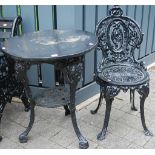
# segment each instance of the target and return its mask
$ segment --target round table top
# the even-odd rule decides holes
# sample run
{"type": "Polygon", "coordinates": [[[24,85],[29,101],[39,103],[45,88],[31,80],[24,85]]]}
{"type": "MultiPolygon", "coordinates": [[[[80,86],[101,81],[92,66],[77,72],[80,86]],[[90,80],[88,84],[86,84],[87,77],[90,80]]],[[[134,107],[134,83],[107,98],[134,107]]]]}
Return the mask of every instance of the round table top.
{"type": "Polygon", "coordinates": [[[14,59],[26,61],[38,61],[53,60],[67,58],[78,56],[82,55],[89,51],[93,49],[97,46],[97,41],[98,43],[97,37],[93,34],[89,32],[78,30],[43,30],[45,31],[40,31],[28,33],[21,36],[17,36],[9,39],[2,44],[2,51],[6,54],[14,58],[14,59]]]}

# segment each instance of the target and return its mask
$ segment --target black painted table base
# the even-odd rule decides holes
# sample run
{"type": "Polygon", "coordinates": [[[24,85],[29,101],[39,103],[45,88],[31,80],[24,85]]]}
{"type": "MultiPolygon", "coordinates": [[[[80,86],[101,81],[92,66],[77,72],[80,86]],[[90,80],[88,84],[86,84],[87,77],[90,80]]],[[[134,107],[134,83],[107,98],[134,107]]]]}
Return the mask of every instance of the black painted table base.
{"type": "MultiPolygon", "coordinates": [[[[82,70],[83,68],[83,57],[79,57],[71,59],[66,59],[59,61],[53,62],[49,62],[47,63],[54,64],[56,68],[61,70],[62,71],[64,75],[65,83],[69,84],[70,90],[69,103],[68,104],[74,129],[77,136],[79,140],[79,147],[82,148],[88,148],[89,145],[87,141],[83,136],[80,131],[77,124],[75,110],[76,110],[75,101],[75,97],[76,87],[80,79],[82,70]]],[[[41,97],[40,95],[34,99],[32,99],[32,96],[31,91],[28,85],[28,80],[27,75],[26,73],[29,68],[31,64],[32,63],[17,61],[16,63],[16,67],[15,67],[17,74],[19,78],[23,83],[27,96],[30,101],[30,121],[28,126],[25,131],[21,134],[20,133],[19,139],[21,143],[23,143],[27,142],[28,138],[28,135],[33,125],[35,117],[35,112],[34,107],[35,109],[35,103],[38,103],[38,105],[48,107],[56,107],[64,105],[66,105],[65,100],[64,101],[63,103],[58,100],[57,103],[59,104],[51,105],[46,105],[46,103],[49,103],[49,98],[50,92],[54,97],[54,93],[52,94],[52,91],[46,91],[41,97]]],[[[59,88],[56,92],[56,93],[60,93],[62,88],[59,88]]],[[[62,99],[64,99],[65,96],[62,95],[62,99]]],[[[51,99],[54,100],[54,98],[51,99]]]]}
{"type": "MultiPolygon", "coordinates": [[[[24,34],[24,36],[11,38],[2,45],[2,49],[5,54],[14,59],[16,63],[15,66],[16,73],[18,80],[20,80],[24,86],[25,91],[28,99],[30,103],[30,120],[28,126],[24,132],[20,134],[19,139],[21,143],[27,142],[29,133],[33,125],[35,117],[35,112],[34,108],[36,103],[42,106],[51,107],[64,106],[66,115],[70,113],[74,130],[76,134],[79,141],[79,148],[88,148],[89,146],[88,142],[81,132],[78,126],[76,118],[76,114],[75,95],[77,85],[80,80],[82,71],[83,73],[84,56],[86,53],[92,51],[97,45],[98,40],[94,34],[85,31],[75,30],[44,30],[46,31],[41,31],[24,34]],[[56,69],[60,70],[64,76],[64,83],[69,85],[69,91],[68,100],[64,100],[63,102],[59,100],[50,104],[49,98],[46,96],[50,92],[46,92],[42,96],[42,98],[32,98],[31,90],[28,85],[27,71],[31,65],[40,65],[43,63],[50,64],[54,65],[56,69]],[[44,101],[47,100],[47,103],[44,101]],[[40,99],[40,103],[38,102],[40,99]]],[[[60,91],[60,95],[63,97],[60,99],[67,99],[60,91]]],[[[51,94],[54,95],[54,94],[51,89],[51,94]]],[[[54,98],[51,99],[54,100],[54,98]]]]}

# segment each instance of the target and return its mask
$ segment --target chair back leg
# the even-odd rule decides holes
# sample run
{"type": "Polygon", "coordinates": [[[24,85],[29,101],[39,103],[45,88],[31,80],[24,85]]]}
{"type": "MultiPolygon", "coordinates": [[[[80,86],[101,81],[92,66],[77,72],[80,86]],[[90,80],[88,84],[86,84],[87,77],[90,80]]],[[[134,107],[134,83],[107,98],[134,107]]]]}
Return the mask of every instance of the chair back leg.
{"type": "MultiPolygon", "coordinates": [[[[0,133],[1,135],[1,121],[4,109],[7,103],[7,101],[5,97],[4,93],[1,89],[0,91],[0,133]]],[[[0,141],[2,141],[2,136],[0,135],[0,141]]]]}
{"type": "Polygon", "coordinates": [[[137,108],[135,106],[135,90],[130,89],[130,100],[131,106],[131,110],[136,111],[137,111],[137,108]]]}
{"type": "Polygon", "coordinates": [[[95,110],[91,110],[91,112],[90,110],[91,114],[96,114],[101,106],[101,105],[103,98],[103,92],[101,90],[100,94],[99,101],[97,106],[95,110]]]}
{"type": "Polygon", "coordinates": [[[145,84],[147,85],[143,85],[137,90],[140,95],[140,108],[141,120],[144,131],[144,134],[147,136],[153,136],[152,132],[149,131],[146,125],[145,120],[144,109],[144,105],[145,101],[149,94],[149,84],[145,84]]]}

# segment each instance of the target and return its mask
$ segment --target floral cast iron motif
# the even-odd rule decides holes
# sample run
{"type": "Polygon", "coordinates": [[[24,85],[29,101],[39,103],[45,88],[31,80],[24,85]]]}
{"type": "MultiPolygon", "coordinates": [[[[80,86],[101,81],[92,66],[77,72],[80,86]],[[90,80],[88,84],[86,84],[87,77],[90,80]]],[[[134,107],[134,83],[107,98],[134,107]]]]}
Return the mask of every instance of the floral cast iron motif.
{"type": "Polygon", "coordinates": [[[6,57],[2,56],[0,56],[0,70],[1,68],[0,75],[0,81],[4,81],[7,77],[8,79],[8,65],[6,61],[6,57]]]}
{"type": "MultiPolygon", "coordinates": [[[[19,16],[15,17],[17,18],[0,18],[0,33],[1,31],[0,40],[0,122],[1,124],[1,120],[4,109],[7,103],[10,102],[10,104],[13,97],[17,97],[21,99],[25,107],[25,111],[28,111],[30,107],[30,105],[26,96],[25,92],[24,87],[20,81],[16,79],[14,67],[14,61],[7,56],[5,55],[1,52],[2,48],[2,46],[1,46],[3,41],[18,34],[18,27],[20,23],[21,25],[22,18],[19,16]],[[7,32],[6,29],[6,24],[10,25],[12,26],[7,27],[7,32]]],[[[1,142],[2,138],[0,135],[0,140],[1,142]]]]}
{"type": "Polygon", "coordinates": [[[96,36],[97,34],[99,40],[98,47],[101,51],[103,51],[104,60],[104,64],[111,63],[128,61],[129,62],[134,62],[133,53],[134,49],[139,47],[143,39],[143,34],[142,34],[140,29],[136,22],[131,19],[128,17],[123,16],[123,11],[118,7],[111,9],[110,12],[110,17],[109,15],[106,19],[99,21],[101,22],[97,25],[96,32],[96,36]]]}
{"type": "Polygon", "coordinates": [[[129,66],[128,67],[126,66],[121,65],[119,66],[113,66],[109,68],[105,68],[102,73],[102,76],[109,80],[110,81],[112,81],[118,83],[125,82],[123,83],[131,84],[131,85],[138,82],[142,81],[144,79],[144,75],[142,71],[137,68],[129,66]]]}

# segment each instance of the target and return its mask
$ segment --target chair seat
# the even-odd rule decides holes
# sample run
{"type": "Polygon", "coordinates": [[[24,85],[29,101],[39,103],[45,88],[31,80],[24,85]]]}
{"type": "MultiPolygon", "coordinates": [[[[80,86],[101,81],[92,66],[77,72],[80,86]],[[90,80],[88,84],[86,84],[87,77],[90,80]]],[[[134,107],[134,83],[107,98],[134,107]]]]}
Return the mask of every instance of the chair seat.
{"type": "Polygon", "coordinates": [[[111,84],[117,85],[121,85],[125,86],[125,85],[129,86],[129,85],[133,86],[134,85],[138,85],[143,83],[150,79],[149,78],[148,72],[136,65],[122,64],[116,64],[114,65],[109,65],[102,68],[101,72],[98,73],[97,79],[102,82],[107,82],[111,84]]]}

